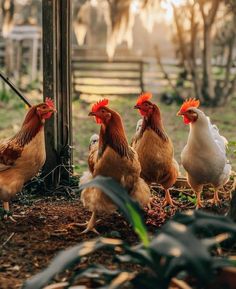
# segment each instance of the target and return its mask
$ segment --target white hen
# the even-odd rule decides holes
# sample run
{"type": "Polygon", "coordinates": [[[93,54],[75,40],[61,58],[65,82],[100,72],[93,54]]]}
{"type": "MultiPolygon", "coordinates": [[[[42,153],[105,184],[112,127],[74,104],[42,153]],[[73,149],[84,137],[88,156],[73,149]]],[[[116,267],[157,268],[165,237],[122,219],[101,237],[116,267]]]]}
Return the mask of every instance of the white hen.
{"type": "Polygon", "coordinates": [[[94,134],[90,137],[89,146],[89,152],[88,161],[89,171],[85,171],[82,176],[81,176],[79,185],[85,184],[86,183],[92,180],[92,175],[95,163],[96,163],[97,158],[98,144],[99,140],[99,136],[98,134],[94,134]]]}
{"type": "Polygon", "coordinates": [[[182,106],[178,114],[184,117],[184,123],[190,125],[190,130],[187,143],[182,152],[181,159],[183,166],[187,172],[188,182],[197,195],[197,207],[202,207],[201,198],[201,194],[204,184],[212,184],[215,189],[213,201],[214,204],[219,204],[220,200],[218,194],[218,190],[228,181],[231,171],[231,166],[228,161],[226,156],[227,140],[219,134],[219,130],[216,126],[211,124],[210,119],[202,111],[198,109],[199,101],[193,100],[187,100],[182,106]]]}
{"type": "Polygon", "coordinates": [[[140,119],[137,121],[135,134],[131,140],[131,146],[133,146],[133,145],[136,141],[139,136],[139,134],[141,130],[143,122],[143,119],[140,119]]]}

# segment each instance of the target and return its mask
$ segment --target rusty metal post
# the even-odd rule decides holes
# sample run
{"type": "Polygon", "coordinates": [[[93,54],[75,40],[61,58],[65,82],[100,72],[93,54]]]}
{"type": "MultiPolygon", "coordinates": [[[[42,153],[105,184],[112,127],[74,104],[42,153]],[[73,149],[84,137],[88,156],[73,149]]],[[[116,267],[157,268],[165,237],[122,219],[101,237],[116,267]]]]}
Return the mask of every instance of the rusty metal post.
{"type": "Polygon", "coordinates": [[[51,119],[47,122],[45,130],[46,132],[46,143],[47,159],[42,173],[45,175],[52,171],[57,167],[59,167],[50,177],[47,183],[55,185],[59,182],[69,178],[69,173],[72,169],[72,161],[71,152],[72,136],[71,105],[71,77],[70,73],[71,59],[71,7],[71,0],[43,0],[42,4],[43,6],[43,83],[44,99],[47,97],[51,97],[55,102],[58,113],[51,119]]]}

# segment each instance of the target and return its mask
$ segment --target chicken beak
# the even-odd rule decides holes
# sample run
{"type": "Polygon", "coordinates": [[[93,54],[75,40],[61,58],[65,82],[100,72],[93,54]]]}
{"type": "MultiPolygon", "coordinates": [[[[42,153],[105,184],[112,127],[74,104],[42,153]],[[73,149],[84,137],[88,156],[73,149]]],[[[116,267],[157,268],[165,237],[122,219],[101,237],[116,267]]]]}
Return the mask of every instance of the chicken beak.
{"type": "Polygon", "coordinates": [[[89,112],[88,116],[95,116],[97,115],[93,112],[89,112]]]}
{"type": "Polygon", "coordinates": [[[139,105],[135,105],[134,108],[135,109],[140,109],[140,106],[139,105]]]}
{"type": "Polygon", "coordinates": [[[47,112],[53,113],[57,113],[57,110],[55,108],[51,108],[47,110],[49,111],[47,112]]]}

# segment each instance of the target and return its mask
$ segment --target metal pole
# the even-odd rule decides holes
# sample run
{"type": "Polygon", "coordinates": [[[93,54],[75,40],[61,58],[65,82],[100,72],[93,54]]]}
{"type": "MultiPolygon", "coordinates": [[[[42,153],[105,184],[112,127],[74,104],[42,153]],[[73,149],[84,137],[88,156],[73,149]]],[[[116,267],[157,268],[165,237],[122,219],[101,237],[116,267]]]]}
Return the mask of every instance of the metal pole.
{"type": "Polygon", "coordinates": [[[17,89],[15,85],[11,82],[9,78],[0,71],[0,77],[5,81],[3,82],[7,83],[10,88],[22,99],[24,103],[28,105],[30,107],[32,106],[31,102],[21,93],[19,89],[17,89]]]}

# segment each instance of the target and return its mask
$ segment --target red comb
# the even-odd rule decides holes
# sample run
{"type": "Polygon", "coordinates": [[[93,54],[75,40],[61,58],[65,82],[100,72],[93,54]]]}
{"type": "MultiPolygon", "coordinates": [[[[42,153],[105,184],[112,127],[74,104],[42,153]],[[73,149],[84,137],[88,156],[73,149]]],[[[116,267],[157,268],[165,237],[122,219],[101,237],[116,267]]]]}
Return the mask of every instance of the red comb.
{"type": "Polygon", "coordinates": [[[46,98],[45,102],[50,108],[54,108],[54,102],[51,98],[47,97],[46,98]]]}
{"type": "Polygon", "coordinates": [[[188,108],[193,107],[194,107],[198,108],[200,104],[200,101],[195,99],[191,99],[192,98],[185,100],[185,101],[182,105],[180,109],[180,112],[185,112],[188,108]]]}
{"type": "Polygon", "coordinates": [[[104,99],[100,100],[92,106],[92,112],[97,112],[99,109],[100,108],[108,105],[109,100],[107,99],[104,99]]]}
{"type": "Polygon", "coordinates": [[[147,92],[140,94],[140,95],[138,99],[137,98],[137,103],[135,104],[139,105],[146,101],[150,100],[152,97],[152,93],[148,92],[147,92]]]}

